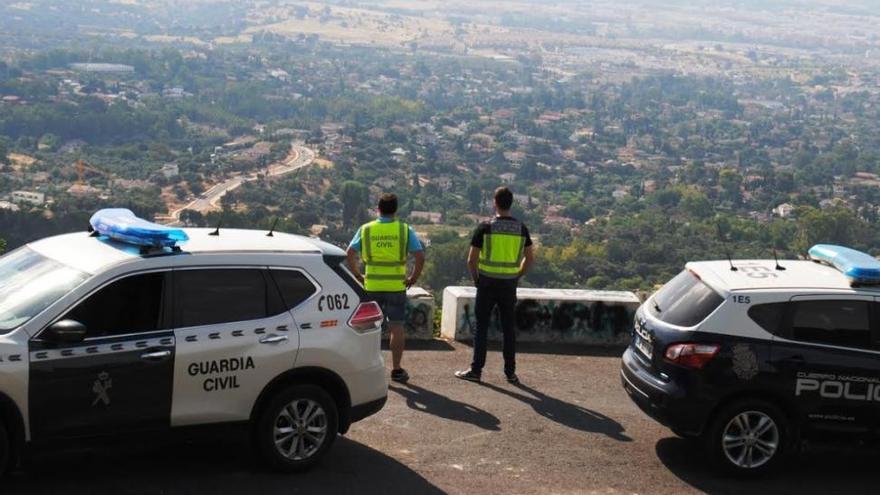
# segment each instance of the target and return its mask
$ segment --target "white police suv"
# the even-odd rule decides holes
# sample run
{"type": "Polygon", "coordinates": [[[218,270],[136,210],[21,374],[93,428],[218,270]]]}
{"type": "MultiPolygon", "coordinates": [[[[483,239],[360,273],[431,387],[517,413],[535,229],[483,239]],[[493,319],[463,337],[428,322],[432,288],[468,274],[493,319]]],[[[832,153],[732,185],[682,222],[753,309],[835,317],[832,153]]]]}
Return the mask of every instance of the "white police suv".
{"type": "Polygon", "coordinates": [[[11,467],[24,447],[70,438],[209,424],[250,422],[254,447],[268,466],[285,471],[304,469],[320,458],[348,425],[380,410],[386,401],[385,367],[380,350],[381,311],[375,303],[361,302],[363,292],[343,266],[344,252],[321,241],[293,235],[244,230],[174,229],[142,221],[126,210],[103,210],[91,217],[94,230],[35,241],[0,258],[0,468],[11,467]]]}
{"type": "Polygon", "coordinates": [[[736,474],[758,474],[772,469],[803,438],[876,438],[880,430],[880,303],[880,263],[868,255],[837,246],[819,245],[810,250],[812,261],[715,261],[688,263],[685,269],[645,302],[636,313],[634,339],[624,354],[621,373],[623,387],[642,410],[681,436],[702,438],[714,459],[736,474]]]}

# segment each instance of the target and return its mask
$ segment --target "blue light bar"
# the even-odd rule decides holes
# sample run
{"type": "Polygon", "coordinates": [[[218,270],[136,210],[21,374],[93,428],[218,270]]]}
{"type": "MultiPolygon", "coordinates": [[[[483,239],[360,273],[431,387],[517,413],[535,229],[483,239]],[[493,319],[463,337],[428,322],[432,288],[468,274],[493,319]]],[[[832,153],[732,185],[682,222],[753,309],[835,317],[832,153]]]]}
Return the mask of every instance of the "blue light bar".
{"type": "Polygon", "coordinates": [[[832,265],[855,284],[880,284],[880,261],[868,254],[853,249],[835,245],[819,244],[810,248],[809,255],[811,259],[832,265]]]}
{"type": "Polygon", "coordinates": [[[112,239],[125,243],[140,246],[159,248],[174,248],[179,244],[189,240],[188,236],[182,229],[170,227],[158,224],[136,217],[131,210],[120,208],[98,210],[91,218],[89,223],[95,231],[112,239]]]}

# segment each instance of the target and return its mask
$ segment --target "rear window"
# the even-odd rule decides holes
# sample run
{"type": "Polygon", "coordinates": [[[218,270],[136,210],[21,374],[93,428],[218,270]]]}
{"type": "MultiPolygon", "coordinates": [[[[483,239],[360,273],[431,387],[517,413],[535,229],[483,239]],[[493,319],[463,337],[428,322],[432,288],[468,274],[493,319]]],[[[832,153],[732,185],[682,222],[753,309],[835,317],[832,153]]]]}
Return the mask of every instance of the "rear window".
{"type": "Polygon", "coordinates": [[[779,303],[771,303],[755,305],[749,308],[748,315],[751,319],[765,330],[772,334],[779,335],[783,317],[788,306],[788,302],[781,302],[779,303]]]}
{"type": "Polygon", "coordinates": [[[685,270],[664,285],[651,299],[649,311],[663,322],[673,325],[687,327],[695,326],[701,322],[723,302],[723,298],[689,271],[685,270]]]}
{"type": "Polygon", "coordinates": [[[280,291],[287,309],[293,309],[313,295],[317,289],[313,283],[301,272],[296,270],[282,270],[272,269],[270,272],[280,291]]]}

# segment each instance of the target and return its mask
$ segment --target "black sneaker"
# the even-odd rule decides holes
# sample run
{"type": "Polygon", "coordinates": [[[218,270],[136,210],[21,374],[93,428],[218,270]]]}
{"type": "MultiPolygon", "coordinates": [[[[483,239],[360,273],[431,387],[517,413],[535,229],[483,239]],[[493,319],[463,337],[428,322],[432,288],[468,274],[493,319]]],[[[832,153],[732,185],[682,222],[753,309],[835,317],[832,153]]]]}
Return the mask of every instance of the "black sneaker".
{"type": "Polygon", "coordinates": [[[508,383],[515,384],[521,383],[520,382],[517,376],[514,372],[505,372],[506,378],[508,383]]]}
{"type": "Polygon", "coordinates": [[[455,371],[455,376],[461,379],[474,382],[481,382],[481,374],[473,372],[473,371],[469,369],[462,371],[455,371]]]}
{"type": "Polygon", "coordinates": [[[404,369],[400,368],[401,369],[392,370],[391,375],[391,380],[396,382],[403,383],[408,382],[409,377],[408,373],[404,369]]]}

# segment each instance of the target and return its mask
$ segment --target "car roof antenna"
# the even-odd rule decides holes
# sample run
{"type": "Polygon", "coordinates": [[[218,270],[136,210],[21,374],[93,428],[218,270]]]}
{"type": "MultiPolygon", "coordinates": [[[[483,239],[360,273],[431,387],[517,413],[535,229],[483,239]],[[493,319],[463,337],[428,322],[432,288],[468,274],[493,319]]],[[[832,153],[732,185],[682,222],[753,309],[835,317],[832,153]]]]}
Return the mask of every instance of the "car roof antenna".
{"type": "Polygon", "coordinates": [[[268,237],[274,237],[274,231],[276,227],[278,222],[278,218],[276,216],[275,218],[269,232],[265,235],[268,237]]]}
{"type": "Polygon", "coordinates": [[[778,260],[777,251],[778,250],[774,249],[773,250],[775,265],[775,270],[781,271],[785,271],[787,269],[786,268],[780,265],[778,260]]]}
{"type": "Polygon", "coordinates": [[[738,270],[737,266],[736,268],[732,262],[732,260],[729,251],[727,251],[726,254],[727,254],[727,258],[729,262],[730,266],[730,271],[736,272],[738,270]]]}
{"type": "Polygon", "coordinates": [[[216,228],[215,231],[212,232],[207,235],[214,236],[219,236],[220,234],[220,228],[222,224],[221,220],[220,222],[219,220],[216,228]]]}

